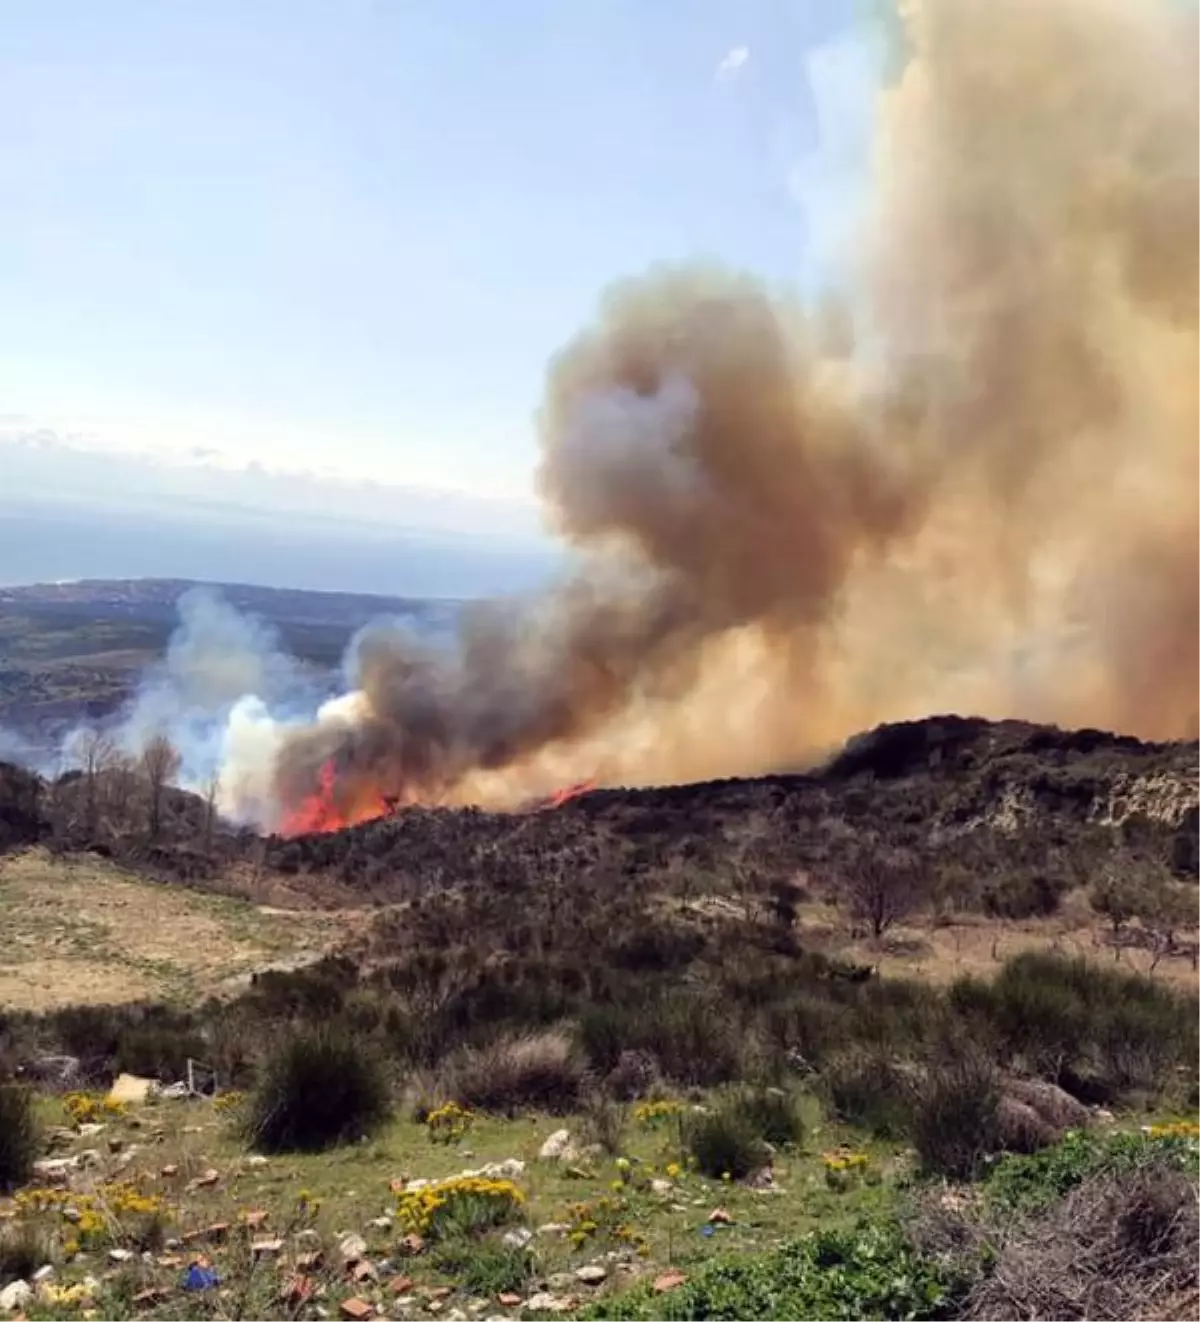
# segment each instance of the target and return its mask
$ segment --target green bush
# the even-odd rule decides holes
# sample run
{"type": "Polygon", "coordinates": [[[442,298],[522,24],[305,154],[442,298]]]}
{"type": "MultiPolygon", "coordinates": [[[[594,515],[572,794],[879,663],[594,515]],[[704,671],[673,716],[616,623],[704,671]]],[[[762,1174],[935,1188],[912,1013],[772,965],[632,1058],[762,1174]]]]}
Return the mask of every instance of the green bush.
{"type": "Polygon", "coordinates": [[[804,1128],[795,1097],[782,1088],[742,1088],[736,1095],[736,1105],[757,1135],[777,1149],[801,1144],[804,1136],[804,1128]]]}
{"type": "Polygon", "coordinates": [[[911,1140],[926,1172],[956,1179],[973,1179],[978,1175],[986,1158],[997,1150],[999,1140],[997,1109],[1001,1098],[994,1070],[989,1060],[967,1048],[950,1055],[949,1051],[930,1064],[924,1079],[915,1092],[911,1124],[911,1140]]]}
{"type": "Polygon", "coordinates": [[[477,1242],[466,1239],[456,1239],[437,1249],[433,1257],[433,1264],[439,1273],[455,1279],[459,1286],[475,1296],[493,1297],[502,1292],[523,1293],[528,1290],[535,1274],[536,1260],[526,1248],[513,1248],[490,1242],[477,1242]]]}
{"type": "Polygon", "coordinates": [[[698,1267],[683,1286],[659,1296],[647,1285],[597,1302],[581,1312],[580,1317],[594,1319],[767,1319],[790,1318],[827,1319],[931,1319],[949,1316],[962,1285],[948,1269],[912,1250],[898,1226],[889,1221],[864,1223],[850,1229],[820,1232],[789,1243],[770,1253],[711,1261],[698,1267]]]}
{"type": "Polygon", "coordinates": [[[1002,1212],[1036,1212],[1056,1202],[1077,1186],[1094,1176],[1122,1173],[1149,1166],[1180,1171],[1196,1177],[1200,1172],[1200,1147],[1195,1136],[1171,1125],[1147,1132],[1106,1134],[1074,1130],[1052,1147],[1032,1155],[1006,1156],[993,1164],[983,1186],[988,1203],[1002,1212]]]}
{"type": "Polygon", "coordinates": [[[1,1084],[0,1089],[0,1190],[10,1190],[27,1181],[40,1150],[40,1135],[32,1107],[32,1094],[27,1088],[14,1084],[1,1084]]]}
{"type": "Polygon", "coordinates": [[[897,1139],[908,1133],[912,1118],[914,1078],[913,1070],[898,1062],[888,1048],[873,1047],[855,1047],[832,1058],[820,1073],[820,1089],[830,1110],[842,1121],[870,1131],[879,1137],[897,1139]]]}
{"type": "Polygon", "coordinates": [[[684,1143],[702,1173],[712,1178],[730,1177],[740,1179],[755,1173],[767,1164],[769,1153],[751,1115],[740,1106],[737,1098],[727,1098],[710,1111],[688,1115],[683,1124],[684,1143]]]}
{"type": "Polygon", "coordinates": [[[249,1098],[245,1127],[248,1140],[261,1150],[271,1152],[320,1150],[370,1134],[386,1121],[391,1111],[389,1089],[382,1067],[367,1046],[348,1037],[319,1029],[300,1032],[283,1043],[263,1064],[257,1085],[249,1098]]]}

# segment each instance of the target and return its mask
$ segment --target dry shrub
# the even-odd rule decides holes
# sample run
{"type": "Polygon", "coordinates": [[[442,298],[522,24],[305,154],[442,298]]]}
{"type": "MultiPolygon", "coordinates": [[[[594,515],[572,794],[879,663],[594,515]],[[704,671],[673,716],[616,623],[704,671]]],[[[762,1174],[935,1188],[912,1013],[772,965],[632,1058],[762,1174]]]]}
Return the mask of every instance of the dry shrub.
{"type": "Polygon", "coordinates": [[[1005,1094],[1033,1109],[1044,1122],[1055,1130],[1058,1138],[1069,1129],[1086,1128],[1092,1119],[1087,1107],[1055,1084],[1043,1080],[1011,1077],[1004,1080],[1003,1087],[1005,1094]]]}
{"type": "Polygon", "coordinates": [[[476,1109],[510,1115],[527,1108],[562,1114],[575,1108],[587,1081],[586,1070],[567,1031],[555,1029],[532,1034],[502,1038],[482,1048],[464,1050],[451,1059],[443,1072],[441,1092],[476,1109]]]}
{"type": "Polygon", "coordinates": [[[1026,1154],[1035,1152],[1054,1143],[1060,1135],[1033,1107],[1007,1093],[1000,1098],[995,1111],[995,1135],[998,1146],[1009,1152],[1026,1154]]]}
{"type": "Polygon", "coordinates": [[[1200,1241],[1195,1178],[1159,1164],[1089,1179],[1039,1217],[1018,1223],[998,1235],[992,1270],[971,1290],[962,1317],[973,1319],[1123,1319],[1188,1315],[1164,1310],[1193,1295],[1197,1285],[1197,1257],[1200,1241]]]}

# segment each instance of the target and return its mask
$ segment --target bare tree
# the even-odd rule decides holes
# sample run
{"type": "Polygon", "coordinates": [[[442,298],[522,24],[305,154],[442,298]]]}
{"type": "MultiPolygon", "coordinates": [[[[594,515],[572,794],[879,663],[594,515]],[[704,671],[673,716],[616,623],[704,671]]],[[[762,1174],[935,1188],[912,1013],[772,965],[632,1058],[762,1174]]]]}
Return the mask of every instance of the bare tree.
{"type": "Polygon", "coordinates": [[[115,765],[117,758],[117,748],[111,736],[94,728],[81,730],[72,742],[70,752],[73,760],[82,774],[84,828],[89,837],[94,837],[99,829],[103,796],[102,777],[115,765]]]}
{"type": "Polygon", "coordinates": [[[151,840],[157,839],[161,830],[162,803],[165,789],[177,773],[180,765],[180,757],[176,749],[164,735],[156,735],[144,746],[141,755],[141,768],[147,784],[149,797],[148,812],[149,836],[151,840]]]}
{"type": "Polygon", "coordinates": [[[913,850],[894,847],[876,839],[861,843],[854,851],[851,861],[842,873],[842,887],[846,903],[854,920],[869,926],[872,936],[877,940],[894,924],[917,908],[927,894],[927,875],[922,860],[913,850]]]}
{"type": "Polygon", "coordinates": [[[220,784],[220,771],[214,771],[206,782],[205,791],[205,811],[203,831],[203,849],[206,855],[211,853],[216,814],[215,804],[220,784]]]}

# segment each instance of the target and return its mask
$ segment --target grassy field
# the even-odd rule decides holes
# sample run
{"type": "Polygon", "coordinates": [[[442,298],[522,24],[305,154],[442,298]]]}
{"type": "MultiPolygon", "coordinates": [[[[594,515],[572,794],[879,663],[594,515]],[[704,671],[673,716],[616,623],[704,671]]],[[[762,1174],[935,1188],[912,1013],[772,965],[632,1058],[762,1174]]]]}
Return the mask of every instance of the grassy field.
{"type": "Polygon", "coordinates": [[[41,1011],[72,1004],[105,1004],[141,999],[191,1000],[219,991],[256,970],[273,966],[293,966],[319,956],[342,932],[336,916],[261,908],[242,901],[152,882],[87,854],[56,858],[42,849],[0,858],[0,922],[6,938],[0,945],[0,1005],[11,1010],[41,1011]]]}
{"type": "Polygon", "coordinates": [[[54,1138],[55,1158],[84,1159],[83,1170],[69,1172],[71,1191],[41,1195],[51,1206],[36,1212],[37,1192],[0,1204],[0,1235],[35,1226],[44,1232],[38,1252],[55,1266],[54,1284],[25,1309],[34,1317],[350,1317],[359,1300],[376,1316],[407,1318],[527,1317],[577,1312],[639,1284],[666,1295],[730,1257],[766,1253],[807,1233],[878,1223],[913,1200],[913,1154],[824,1121],[813,1098],[802,1101],[806,1132],[797,1149],[777,1152],[770,1188],[705,1177],[686,1167],[676,1118],[641,1119],[632,1107],[614,1147],[621,1157],[593,1151],[572,1161],[538,1160],[539,1149],[552,1132],[565,1126],[580,1145],[587,1144],[586,1117],[477,1118],[455,1147],[434,1144],[426,1124],[398,1118],[371,1140],[312,1155],[254,1156],[237,1135],[237,1112],[203,1100],[154,1102],[99,1116],[103,1128],[71,1132],[60,1102],[44,1099],[38,1107],[54,1138]],[[486,1167],[500,1163],[525,1200],[510,1224],[480,1237],[413,1240],[396,1212],[404,1184],[486,1167]],[[832,1181],[826,1156],[840,1147],[867,1157],[857,1174],[832,1181]],[[213,1269],[222,1280],[210,1290],[186,1292],[180,1282],[193,1262],[213,1269]],[[87,1210],[90,1194],[102,1212],[102,1225],[89,1239],[72,1200],[87,1210]]]}

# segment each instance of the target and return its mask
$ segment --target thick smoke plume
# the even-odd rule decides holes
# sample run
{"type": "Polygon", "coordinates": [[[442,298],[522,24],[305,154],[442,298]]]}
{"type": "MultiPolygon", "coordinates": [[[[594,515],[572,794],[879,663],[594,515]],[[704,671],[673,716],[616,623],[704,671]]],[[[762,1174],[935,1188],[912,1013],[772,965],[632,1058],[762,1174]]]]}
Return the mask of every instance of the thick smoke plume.
{"type": "MultiPolygon", "coordinates": [[[[861,227],[853,293],[819,315],[750,277],[712,267],[662,269],[610,289],[594,322],[551,360],[540,417],[540,488],[552,526],[582,555],[583,569],[538,600],[482,607],[465,619],[457,651],[428,650],[398,632],[380,631],[360,646],[357,691],[304,728],[272,732],[268,775],[284,826],[315,795],[335,803],[337,820],[353,820],[405,801],[513,803],[567,780],[666,781],[794,765],[871,723],[947,709],[1102,725],[1154,738],[1195,734],[1197,707],[1197,44],[1194,12],[1150,0],[930,0],[904,8],[911,57],[897,84],[882,94],[872,201],[861,227]]],[[[260,776],[234,759],[230,777],[260,776]]]]}

